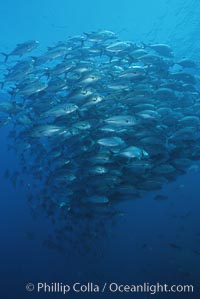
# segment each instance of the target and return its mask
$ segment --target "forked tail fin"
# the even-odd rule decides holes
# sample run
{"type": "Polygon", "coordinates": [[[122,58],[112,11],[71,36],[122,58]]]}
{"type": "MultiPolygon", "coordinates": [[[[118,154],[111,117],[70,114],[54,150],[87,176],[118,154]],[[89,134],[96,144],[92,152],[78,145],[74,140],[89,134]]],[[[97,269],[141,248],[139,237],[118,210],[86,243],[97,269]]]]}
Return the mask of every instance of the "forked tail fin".
{"type": "Polygon", "coordinates": [[[10,55],[3,52],[0,53],[0,54],[4,56],[5,58],[4,62],[7,62],[9,56],[10,55]]]}

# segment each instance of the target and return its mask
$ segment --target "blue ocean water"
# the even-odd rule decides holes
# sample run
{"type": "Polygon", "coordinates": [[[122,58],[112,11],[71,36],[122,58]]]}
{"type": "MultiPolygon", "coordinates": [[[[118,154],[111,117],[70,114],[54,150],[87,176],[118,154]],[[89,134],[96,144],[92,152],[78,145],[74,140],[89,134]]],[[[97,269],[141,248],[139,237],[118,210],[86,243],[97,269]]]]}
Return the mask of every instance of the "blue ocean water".
{"type": "MultiPolygon", "coordinates": [[[[1,197],[0,224],[1,238],[0,264],[1,274],[1,299],[48,298],[60,298],[64,297],[77,298],[149,298],[153,297],[162,298],[198,298],[200,266],[200,253],[199,200],[200,196],[198,163],[195,169],[180,177],[176,181],[164,186],[162,193],[169,197],[167,201],[155,201],[154,196],[159,192],[151,192],[140,199],[126,202],[120,204],[121,216],[108,227],[105,236],[91,242],[89,248],[85,248],[82,239],[77,244],[77,248],[63,253],[48,246],[44,246],[44,242],[53,231],[53,226],[49,219],[38,210],[32,211],[27,201],[27,190],[34,192],[34,182],[28,177],[23,178],[25,184],[13,186],[3,175],[6,169],[20,172],[20,159],[13,151],[8,151],[9,143],[9,128],[0,128],[1,145],[0,149],[1,157],[0,175],[1,197]],[[64,295],[60,293],[39,293],[26,291],[26,283],[32,283],[36,286],[38,282],[72,284],[76,282],[85,283],[92,282],[100,285],[113,282],[120,284],[142,284],[146,282],[152,284],[160,283],[175,284],[191,284],[195,286],[195,294],[160,294],[152,295],[148,293],[134,294],[124,292],[100,294],[94,292],[78,293],[74,292],[64,295]]],[[[41,46],[41,51],[53,43],[74,35],[101,29],[106,29],[114,31],[124,40],[149,43],[157,42],[169,44],[173,49],[177,57],[189,57],[199,63],[199,23],[200,3],[196,0],[123,0],[95,0],[75,1],[61,0],[37,0],[30,2],[23,0],[1,1],[0,20],[1,35],[0,46],[1,52],[9,52],[17,43],[32,39],[40,40],[41,46]]]]}

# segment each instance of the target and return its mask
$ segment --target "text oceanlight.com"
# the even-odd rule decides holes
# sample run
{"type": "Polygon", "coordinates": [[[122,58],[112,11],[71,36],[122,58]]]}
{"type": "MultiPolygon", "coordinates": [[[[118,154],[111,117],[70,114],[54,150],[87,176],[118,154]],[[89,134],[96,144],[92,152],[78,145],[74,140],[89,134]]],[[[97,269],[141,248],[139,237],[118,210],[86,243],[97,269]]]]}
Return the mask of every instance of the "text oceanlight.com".
{"type": "Polygon", "coordinates": [[[39,282],[35,284],[31,283],[26,283],[26,289],[29,293],[34,291],[38,293],[59,293],[64,295],[70,292],[81,293],[101,293],[105,292],[116,293],[147,293],[153,295],[160,293],[194,293],[194,285],[174,285],[162,284],[158,283],[152,284],[146,282],[142,284],[122,284],[114,282],[99,284],[93,282],[89,282],[84,284],[79,282],[76,282],[72,284],[65,284],[61,282],[45,283],[47,282],[39,282]]]}

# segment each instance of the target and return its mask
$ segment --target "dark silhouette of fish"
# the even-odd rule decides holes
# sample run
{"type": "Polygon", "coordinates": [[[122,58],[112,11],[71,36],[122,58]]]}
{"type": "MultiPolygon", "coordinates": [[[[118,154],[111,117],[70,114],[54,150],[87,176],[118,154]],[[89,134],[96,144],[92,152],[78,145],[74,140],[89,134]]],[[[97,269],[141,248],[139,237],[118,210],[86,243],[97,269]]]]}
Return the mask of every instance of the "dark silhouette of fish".
{"type": "Polygon", "coordinates": [[[169,246],[174,249],[181,250],[182,248],[178,245],[174,243],[169,243],[169,246]]]}

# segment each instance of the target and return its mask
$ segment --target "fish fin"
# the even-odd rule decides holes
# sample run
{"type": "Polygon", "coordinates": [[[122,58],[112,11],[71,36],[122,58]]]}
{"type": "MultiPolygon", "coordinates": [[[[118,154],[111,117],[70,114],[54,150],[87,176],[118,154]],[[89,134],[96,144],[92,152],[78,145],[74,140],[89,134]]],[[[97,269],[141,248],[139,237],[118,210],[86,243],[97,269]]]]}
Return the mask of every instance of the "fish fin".
{"type": "Polygon", "coordinates": [[[148,47],[149,47],[151,46],[143,42],[141,42],[142,48],[144,49],[148,47]]]}
{"type": "Polygon", "coordinates": [[[47,78],[48,79],[49,79],[51,74],[50,71],[50,69],[47,69],[44,73],[45,76],[46,74],[47,78]]]}
{"type": "Polygon", "coordinates": [[[0,53],[0,54],[4,56],[5,56],[5,58],[4,62],[7,62],[9,56],[10,55],[3,52],[0,53]]]}
{"type": "Polygon", "coordinates": [[[4,88],[4,84],[5,84],[2,80],[0,83],[0,88],[3,89],[4,88]]]}

